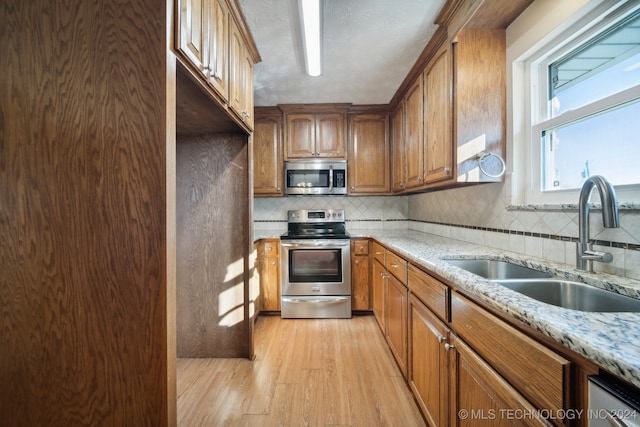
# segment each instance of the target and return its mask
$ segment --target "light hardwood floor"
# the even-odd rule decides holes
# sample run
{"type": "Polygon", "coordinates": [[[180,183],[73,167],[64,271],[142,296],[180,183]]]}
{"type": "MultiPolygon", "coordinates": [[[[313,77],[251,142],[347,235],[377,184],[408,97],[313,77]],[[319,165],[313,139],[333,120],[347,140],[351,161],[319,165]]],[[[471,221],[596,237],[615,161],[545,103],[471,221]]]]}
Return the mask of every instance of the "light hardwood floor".
{"type": "Polygon", "coordinates": [[[252,361],[244,359],[177,359],[178,426],[425,426],[424,421],[380,331],[373,316],[362,315],[347,319],[282,319],[276,316],[260,316],[256,323],[256,359],[252,361]]]}

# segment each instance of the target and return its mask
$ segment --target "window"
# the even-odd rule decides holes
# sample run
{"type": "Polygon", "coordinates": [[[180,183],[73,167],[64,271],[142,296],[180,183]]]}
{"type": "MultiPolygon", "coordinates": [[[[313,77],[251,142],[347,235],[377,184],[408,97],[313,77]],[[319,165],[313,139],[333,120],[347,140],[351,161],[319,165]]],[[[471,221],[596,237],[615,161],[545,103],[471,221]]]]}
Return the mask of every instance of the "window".
{"type": "Polygon", "coordinates": [[[618,198],[640,200],[640,102],[640,9],[637,2],[624,3],[616,10],[603,10],[605,6],[582,19],[549,44],[529,63],[532,92],[532,107],[530,146],[530,193],[527,198],[529,203],[577,203],[577,193],[586,178],[593,175],[604,175],[620,191],[627,196],[618,198]]]}

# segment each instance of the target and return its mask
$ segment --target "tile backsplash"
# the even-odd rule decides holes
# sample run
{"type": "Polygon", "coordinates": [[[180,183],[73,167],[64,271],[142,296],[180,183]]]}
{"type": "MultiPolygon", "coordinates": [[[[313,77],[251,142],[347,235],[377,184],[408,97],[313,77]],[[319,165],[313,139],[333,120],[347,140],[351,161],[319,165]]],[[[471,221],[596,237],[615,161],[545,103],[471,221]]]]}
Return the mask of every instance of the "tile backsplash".
{"type": "Polygon", "coordinates": [[[254,198],[254,223],[256,228],[268,230],[280,230],[285,231],[287,227],[287,211],[301,209],[344,209],[347,223],[347,230],[366,229],[390,229],[407,228],[408,212],[408,196],[349,197],[345,196],[296,196],[292,197],[268,198],[254,198]]]}
{"type": "MultiPolygon", "coordinates": [[[[328,208],[345,209],[348,230],[368,229],[389,230],[407,228],[545,259],[575,266],[576,246],[578,231],[578,213],[574,206],[551,209],[509,207],[508,183],[494,183],[406,196],[349,197],[345,196],[308,196],[254,199],[254,222],[257,229],[286,232],[287,210],[328,208]]],[[[594,249],[613,253],[614,260],[609,264],[594,262],[595,272],[603,272],[640,280],[640,209],[620,209],[620,229],[607,229],[603,227],[600,210],[592,208],[590,218],[590,238],[595,241],[594,249]]]]}
{"type": "MultiPolygon", "coordinates": [[[[444,236],[571,265],[576,265],[576,243],[578,235],[578,211],[573,206],[554,209],[542,209],[517,207],[508,207],[510,200],[507,192],[509,188],[507,183],[487,184],[409,196],[408,209],[410,221],[408,228],[444,236]]],[[[590,238],[595,241],[594,249],[612,253],[614,258],[612,263],[607,264],[594,262],[594,270],[640,280],[640,211],[636,209],[620,209],[620,229],[603,228],[600,210],[592,207],[590,218],[590,238]]]]}

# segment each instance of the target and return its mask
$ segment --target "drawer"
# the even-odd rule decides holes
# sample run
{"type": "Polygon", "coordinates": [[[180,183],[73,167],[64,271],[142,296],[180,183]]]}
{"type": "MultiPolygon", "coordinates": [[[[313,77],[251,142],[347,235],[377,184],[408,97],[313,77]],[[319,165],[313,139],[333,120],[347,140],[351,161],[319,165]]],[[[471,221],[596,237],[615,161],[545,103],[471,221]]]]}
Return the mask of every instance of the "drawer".
{"type": "Polygon", "coordinates": [[[553,413],[570,407],[564,393],[569,387],[570,362],[480,307],[454,292],[451,296],[451,318],[453,329],[465,341],[504,378],[538,408],[549,409],[553,413]]]}
{"type": "Polygon", "coordinates": [[[408,265],[408,289],[416,296],[432,311],[442,320],[448,321],[449,293],[449,287],[410,264],[408,265]]]}
{"type": "Polygon", "coordinates": [[[280,241],[276,239],[276,240],[271,239],[273,240],[264,240],[263,243],[264,256],[271,257],[275,257],[279,256],[280,241]]]}
{"type": "Polygon", "coordinates": [[[407,261],[387,249],[385,259],[385,266],[388,272],[394,275],[400,282],[406,286],[407,282],[407,261]]]}
{"type": "Polygon", "coordinates": [[[368,255],[369,253],[369,240],[367,239],[352,239],[351,242],[351,251],[352,255],[368,255]]]}
{"type": "Polygon", "coordinates": [[[381,245],[378,243],[374,241],[372,244],[372,249],[374,257],[377,260],[383,265],[385,264],[385,248],[381,245]]]}

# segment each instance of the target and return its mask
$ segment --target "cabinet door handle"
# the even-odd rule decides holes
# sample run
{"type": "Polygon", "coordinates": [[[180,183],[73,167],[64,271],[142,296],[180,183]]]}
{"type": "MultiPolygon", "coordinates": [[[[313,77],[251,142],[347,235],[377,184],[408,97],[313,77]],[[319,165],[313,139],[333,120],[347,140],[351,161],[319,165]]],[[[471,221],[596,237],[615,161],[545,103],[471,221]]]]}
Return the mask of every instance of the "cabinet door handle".
{"type": "Polygon", "coordinates": [[[441,343],[445,342],[446,340],[447,339],[443,336],[438,336],[438,342],[441,343]]]}
{"type": "Polygon", "coordinates": [[[364,251],[364,246],[360,246],[359,249],[360,251],[364,251]]]}
{"type": "Polygon", "coordinates": [[[354,262],[355,264],[359,264],[359,260],[357,258],[354,262]]]}
{"type": "Polygon", "coordinates": [[[375,254],[378,255],[382,255],[382,252],[376,251],[375,254]]]}
{"type": "Polygon", "coordinates": [[[272,265],[276,265],[276,261],[272,261],[272,265]]]}
{"type": "Polygon", "coordinates": [[[455,345],[454,345],[447,343],[445,344],[445,348],[448,352],[450,350],[455,349],[455,345]]]}
{"type": "Polygon", "coordinates": [[[267,250],[270,251],[272,250],[272,247],[267,247],[267,250]]]}
{"type": "Polygon", "coordinates": [[[398,264],[392,263],[389,265],[393,268],[398,268],[399,266],[398,264]]]}

